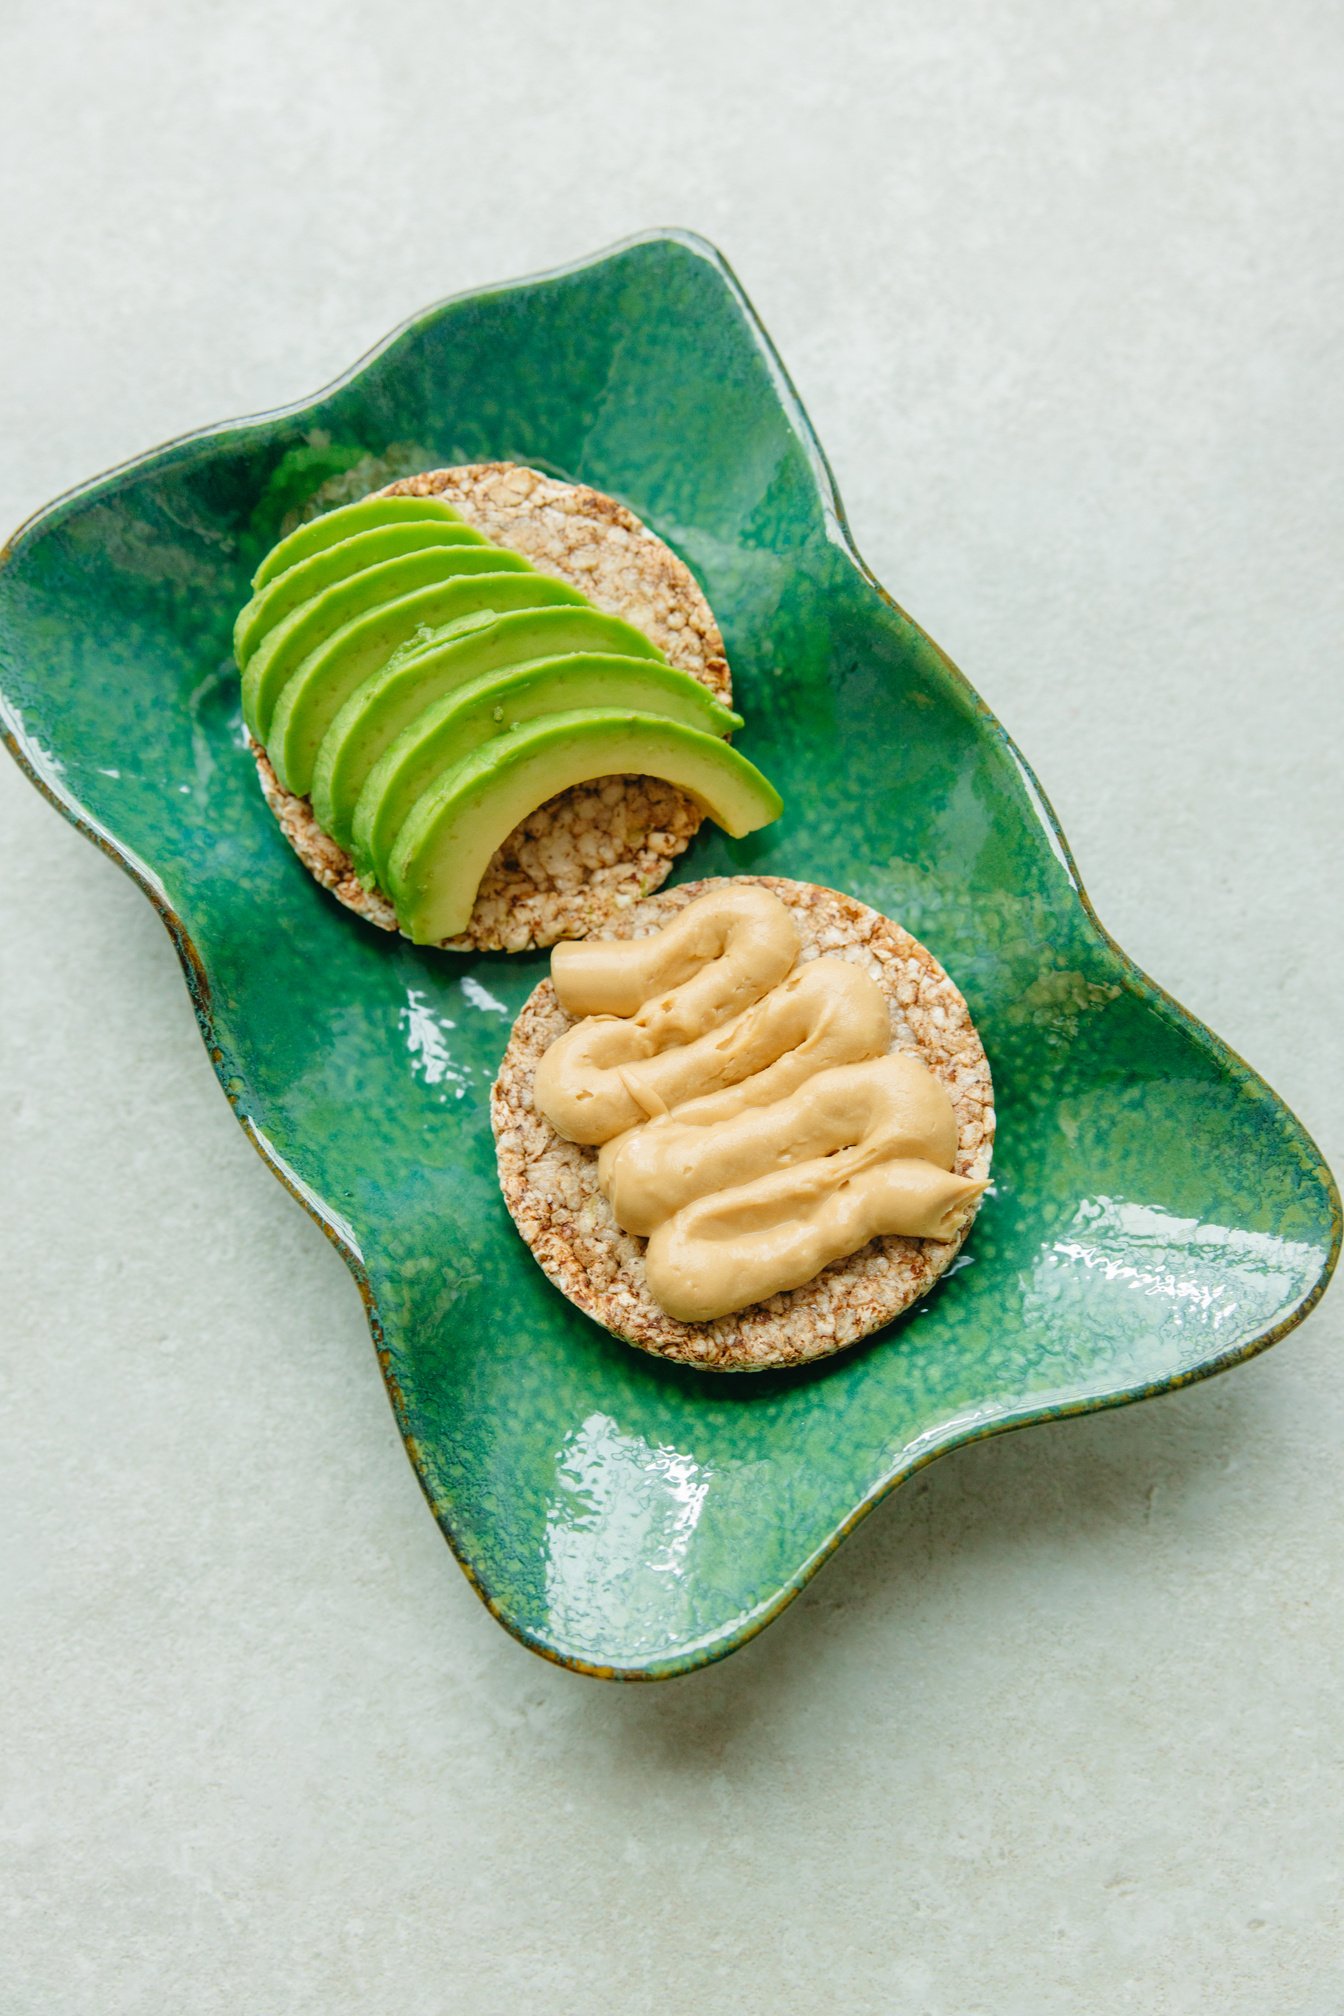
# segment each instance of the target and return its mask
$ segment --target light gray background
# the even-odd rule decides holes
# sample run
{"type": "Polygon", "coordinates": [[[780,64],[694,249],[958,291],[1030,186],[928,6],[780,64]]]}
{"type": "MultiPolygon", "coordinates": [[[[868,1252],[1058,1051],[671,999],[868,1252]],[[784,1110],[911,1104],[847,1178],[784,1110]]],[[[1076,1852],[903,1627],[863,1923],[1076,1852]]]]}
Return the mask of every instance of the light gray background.
{"type": "MultiPolygon", "coordinates": [[[[248,1148],[208,1070],[170,947],[147,903],[3,766],[5,1676],[4,2016],[649,2012],[1333,2016],[1342,2009],[1341,1294],[1270,1355],[1182,1396],[959,1453],[883,1506],[780,1623],[720,1668],[660,1688],[607,1688],[539,1663],[489,1620],[442,1544],[399,1447],[353,1287],[340,1261],[248,1148]]],[[[1021,739],[1059,810],[1103,919],[1147,968],[1264,1070],[1343,1165],[1339,821],[1342,25],[1335,0],[977,0],[896,5],[495,5],[3,0],[0,10],[0,530],[64,487],[179,430],[305,395],[430,298],[583,254],[651,223],[687,223],[722,243],[780,346],[833,460],[862,551],[1021,739]]]]}

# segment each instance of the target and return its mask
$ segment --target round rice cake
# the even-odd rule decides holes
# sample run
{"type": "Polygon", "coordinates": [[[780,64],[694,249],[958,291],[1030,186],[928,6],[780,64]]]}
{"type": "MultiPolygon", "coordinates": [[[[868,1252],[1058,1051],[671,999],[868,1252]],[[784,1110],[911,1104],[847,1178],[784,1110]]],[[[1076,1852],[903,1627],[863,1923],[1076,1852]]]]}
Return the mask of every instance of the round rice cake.
{"type": "MultiPolygon", "coordinates": [[[[881,1328],[923,1295],[954,1261],[974,1214],[950,1242],[881,1236],[796,1289],[711,1322],[686,1324],[667,1317],[648,1292],[643,1265],[644,1240],[620,1230],[599,1188],[597,1150],[564,1140],[534,1107],[533,1082],[541,1056],[572,1024],[547,978],[534,990],[517,1018],[492,1092],[491,1113],[501,1187],[508,1210],[528,1247],[552,1283],[584,1313],[635,1347],[710,1371],[753,1371],[793,1366],[829,1355],[881,1328]]],[[[758,883],[786,903],[800,932],[803,962],[825,954],[862,965],[883,989],[891,1009],[892,1049],[917,1052],[953,1098],[958,1130],[956,1173],[978,1180],[988,1179],[996,1121],[991,1076],[985,1053],[961,993],[929,951],[894,922],[853,898],[815,885],[769,876],[737,878],[758,883]]],[[[664,891],[626,910],[605,936],[647,937],[717,882],[704,879],[664,891]]]]}
{"type": "MultiPolygon", "coordinates": [[[[483,463],[432,471],[393,482],[373,495],[439,495],[485,536],[522,554],[536,570],[576,586],[598,609],[634,624],[676,665],[731,705],[731,677],[717,623],[689,568],[622,504],[587,486],[569,484],[514,463],[483,463]]],[[[510,833],[485,870],[467,932],[444,942],[444,949],[521,951],[606,931],[632,902],[658,888],[701,824],[702,814],[692,798],[659,778],[621,774],[574,787],[548,800],[510,833]]],[[[349,854],[318,826],[309,799],[285,790],[257,742],[251,743],[264,796],[290,845],[316,879],[350,909],[385,931],[398,929],[393,905],[383,892],[362,887],[349,854]]]]}

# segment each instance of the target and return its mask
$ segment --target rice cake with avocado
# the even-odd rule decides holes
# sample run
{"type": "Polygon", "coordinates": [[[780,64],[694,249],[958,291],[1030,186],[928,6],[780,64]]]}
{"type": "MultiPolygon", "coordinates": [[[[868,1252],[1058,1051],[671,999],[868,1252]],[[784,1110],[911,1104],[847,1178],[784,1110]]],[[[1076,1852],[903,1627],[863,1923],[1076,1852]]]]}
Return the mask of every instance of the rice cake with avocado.
{"type": "MultiPolygon", "coordinates": [[[[572,1024],[548,979],[539,983],[518,1016],[493,1090],[491,1110],[501,1189],[519,1232],[549,1279],[584,1313],[637,1348],[710,1371],[751,1371],[789,1367],[832,1354],[888,1323],[929,1290],[955,1259],[975,1214],[950,1241],[881,1237],[823,1270],[803,1286],[711,1322],[681,1323],[666,1315],[649,1293],[643,1270],[644,1240],[620,1230],[599,1185],[597,1150],[563,1139],[534,1106],[533,1083],[541,1057],[572,1024]]],[[[951,1096],[957,1127],[956,1173],[980,1182],[988,1178],[996,1127],[989,1065],[964,998],[931,953],[895,923],[851,897],[814,885],[765,876],[736,879],[761,886],[786,903],[803,943],[802,962],[824,956],[856,962],[876,980],[889,1003],[893,1050],[917,1053],[951,1096]]],[[[623,912],[604,937],[649,937],[698,896],[724,885],[710,879],[661,892],[623,912]]]]}
{"type": "MultiPolygon", "coordinates": [[[[731,679],[718,625],[689,569],[623,505],[598,490],[562,482],[517,464],[485,463],[432,471],[391,484],[376,497],[439,498],[479,532],[522,555],[534,569],[580,590],[596,608],[636,626],[675,665],[696,678],[724,706],[732,705],[731,679]]],[[[446,949],[518,951],[607,930],[632,902],[658,888],[696,832],[704,815],[689,796],[657,778],[613,775],[562,792],[526,817],[496,852],[482,881],[469,926],[446,949]]],[[[362,886],[349,854],[319,827],[309,799],[284,790],[260,745],[252,745],[264,794],[290,845],[319,882],[364,919],[390,932],[398,928],[393,906],[382,891],[362,886]]]]}

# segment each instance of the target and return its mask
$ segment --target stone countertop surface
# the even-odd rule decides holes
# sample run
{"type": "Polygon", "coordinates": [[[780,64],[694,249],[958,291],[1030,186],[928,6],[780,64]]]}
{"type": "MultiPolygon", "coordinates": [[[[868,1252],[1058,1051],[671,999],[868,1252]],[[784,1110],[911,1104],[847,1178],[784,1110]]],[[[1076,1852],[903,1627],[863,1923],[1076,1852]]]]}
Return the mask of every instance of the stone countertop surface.
{"type": "MultiPolygon", "coordinates": [[[[777,1625],[721,1666],[660,1687],[606,1688],[530,1658],[485,1614],[440,1539],[401,1451],[353,1286],[339,1258],[261,1165],[217,1092],[164,931],[139,893],[3,766],[3,978],[3,1811],[5,2016],[319,2016],[817,2012],[913,2016],[1337,2016],[1344,2004],[1343,1293],[1263,1358],[1171,1398],[966,1449],[893,1496],[777,1625]]],[[[1340,482],[1344,20],[1325,0],[943,3],[434,6],[18,0],[0,14],[1,531],[69,484],[183,429],[306,394],[427,300],[577,256],[653,223],[699,228],[733,260],[811,408],[867,560],[977,685],[1027,751],[1061,816],[1102,919],[1140,963],[1262,1070],[1344,1168],[1339,782],[1344,495],[1340,482]]]]}

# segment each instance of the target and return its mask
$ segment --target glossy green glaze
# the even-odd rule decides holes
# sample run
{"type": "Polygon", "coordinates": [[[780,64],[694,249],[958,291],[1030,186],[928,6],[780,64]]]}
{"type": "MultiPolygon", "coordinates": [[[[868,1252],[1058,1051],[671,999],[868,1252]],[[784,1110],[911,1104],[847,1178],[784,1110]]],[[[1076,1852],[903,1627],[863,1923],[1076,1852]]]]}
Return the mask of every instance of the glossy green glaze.
{"type": "Polygon", "coordinates": [[[587,1670],[641,1678],[676,1673],[730,1651],[771,1618],[882,1492],[937,1454],[978,1434],[1151,1394],[1231,1364],[1284,1333],[1320,1294],[1338,1248],[1338,1196],[1311,1140],[1266,1084],[1131,966],[1094,920],[1052,817],[1020,756],[962,678],[868,575],[852,549],[824,460],[775,356],[730,273],[701,240],[659,234],[557,274],[448,302],[419,317],[313,402],[174,443],[56,503],[24,528],[0,570],[0,666],[15,751],[56,803],[137,876],[169,922],[220,1081],[257,1145],[343,1249],[360,1284],[400,1425],[430,1505],[499,1619],[534,1648],[587,1670]],[[496,1189],[486,1096],[512,1017],[546,966],[544,958],[438,956],[363,928],[309,880],[261,804],[242,734],[230,626],[310,452],[317,481],[390,443],[407,444],[362,487],[419,465],[515,458],[619,494],[692,564],[721,620],[753,756],[783,791],[785,818],[740,843],[706,827],[681,866],[685,877],[759,869],[831,883],[892,914],[924,939],[966,991],[991,1057],[1000,1106],[994,1186],[956,1271],[915,1312],[869,1343],[799,1374],[716,1378],[660,1364],[611,1340],[552,1291],[515,1236],[496,1189]]]}

